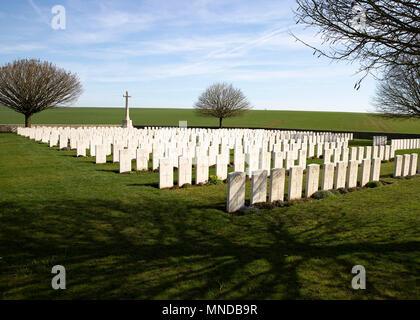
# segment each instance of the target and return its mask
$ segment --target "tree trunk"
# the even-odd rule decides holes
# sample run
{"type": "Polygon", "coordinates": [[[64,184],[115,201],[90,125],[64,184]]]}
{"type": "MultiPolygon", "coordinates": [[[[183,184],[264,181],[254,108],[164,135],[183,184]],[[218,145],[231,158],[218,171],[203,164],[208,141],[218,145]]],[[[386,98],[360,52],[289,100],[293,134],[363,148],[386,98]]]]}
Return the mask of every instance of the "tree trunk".
{"type": "Polygon", "coordinates": [[[222,122],[223,118],[219,118],[219,128],[222,128],[222,122]]]}
{"type": "Polygon", "coordinates": [[[30,122],[31,115],[25,115],[25,127],[31,127],[31,120],[30,122]]]}

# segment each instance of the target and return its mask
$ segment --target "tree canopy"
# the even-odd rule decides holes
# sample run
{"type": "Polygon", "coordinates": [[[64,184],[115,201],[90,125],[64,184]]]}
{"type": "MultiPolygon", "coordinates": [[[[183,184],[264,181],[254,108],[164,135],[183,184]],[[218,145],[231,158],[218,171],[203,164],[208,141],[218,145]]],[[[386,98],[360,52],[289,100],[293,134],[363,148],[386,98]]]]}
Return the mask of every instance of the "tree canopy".
{"type": "Polygon", "coordinates": [[[48,62],[35,59],[21,59],[5,65],[0,68],[0,103],[7,107],[25,115],[25,125],[30,127],[30,117],[34,114],[47,109],[72,103],[77,100],[82,92],[82,86],[77,76],[48,62]]]}
{"type": "Polygon", "coordinates": [[[207,88],[201,95],[195,105],[195,109],[198,115],[219,118],[219,126],[221,129],[223,119],[241,115],[251,108],[250,104],[241,90],[233,87],[232,84],[222,83],[215,83],[207,88]]]}

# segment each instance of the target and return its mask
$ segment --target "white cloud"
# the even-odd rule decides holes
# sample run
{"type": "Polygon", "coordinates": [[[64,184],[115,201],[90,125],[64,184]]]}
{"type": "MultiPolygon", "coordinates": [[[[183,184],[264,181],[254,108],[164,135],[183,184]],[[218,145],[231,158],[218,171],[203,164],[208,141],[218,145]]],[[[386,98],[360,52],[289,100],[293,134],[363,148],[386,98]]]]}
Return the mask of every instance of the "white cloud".
{"type": "Polygon", "coordinates": [[[45,46],[38,44],[32,44],[29,43],[25,44],[5,45],[0,46],[0,53],[3,54],[23,53],[34,51],[38,50],[45,49],[45,46]]]}

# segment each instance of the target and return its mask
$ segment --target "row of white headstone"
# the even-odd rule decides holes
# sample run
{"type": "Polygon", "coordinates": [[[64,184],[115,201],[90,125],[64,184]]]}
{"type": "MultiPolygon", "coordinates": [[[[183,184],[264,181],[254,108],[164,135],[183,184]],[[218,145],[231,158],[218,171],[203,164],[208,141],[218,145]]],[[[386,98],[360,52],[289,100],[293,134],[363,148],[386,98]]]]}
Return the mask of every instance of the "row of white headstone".
{"type": "MultiPolygon", "coordinates": [[[[360,179],[358,176],[360,162],[353,160],[346,162],[342,161],[335,166],[331,163],[325,163],[322,167],[322,175],[321,186],[319,186],[320,170],[320,165],[316,164],[311,164],[306,167],[306,183],[304,197],[310,197],[319,190],[330,190],[344,188],[352,188],[357,186],[359,180],[359,186],[364,186],[371,181],[378,181],[380,177],[381,160],[378,158],[373,159],[363,159],[361,163],[360,179]]],[[[241,172],[233,172],[228,175],[227,208],[227,212],[234,212],[239,210],[245,203],[245,173],[241,172]]],[[[411,154],[399,155],[395,156],[394,177],[400,177],[413,176],[420,173],[420,156],[416,153],[411,154]]],[[[270,175],[268,200],[269,202],[280,201],[284,201],[286,174],[286,168],[273,168],[270,175]]],[[[267,170],[259,170],[252,173],[250,205],[267,201],[267,170]]],[[[302,198],[303,178],[303,168],[295,166],[288,170],[289,174],[288,189],[288,201],[302,198]]]]}
{"type": "Polygon", "coordinates": [[[402,177],[413,176],[417,174],[415,173],[420,173],[420,158],[418,154],[417,153],[413,153],[411,154],[398,155],[395,157],[394,168],[394,172],[393,176],[396,177],[402,177]]]}
{"type": "Polygon", "coordinates": [[[210,129],[188,128],[144,128],[144,129],[109,127],[80,127],[76,128],[70,127],[34,127],[32,128],[17,128],[18,134],[29,136],[31,139],[48,141],[50,134],[57,136],[61,134],[67,135],[71,139],[80,137],[89,138],[94,135],[98,134],[106,136],[113,135],[124,135],[129,138],[132,137],[148,135],[148,137],[176,139],[176,136],[180,136],[184,139],[186,135],[191,137],[196,136],[198,141],[205,143],[205,140],[214,142],[218,138],[222,138],[226,141],[232,139],[236,140],[241,137],[246,140],[255,141],[266,139],[270,141],[270,145],[275,141],[283,140],[300,139],[311,143],[328,142],[335,142],[341,140],[349,141],[353,138],[351,133],[335,133],[321,132],[301,131],[279,130],[247,129],[210,129]]]}
{"type": "MultiPolygon", "coordinates": [[[[198,153],[207,154],[215,164],[215,156],[219,153],[227,153],[228,149],[241,149],[245,153],[261,150],[282,152],[292,151],[296,152],[302,149],[307,150],[308,157],[314,157],[315,144],[317,151],[316,157],[322,156],[322,150],[343,147],[347,147],[349,136],[333,135],[328,133],[324,135],[320,134],[298,133],[293,134],[260,130],[246,130],[238,129],[215,131],[209,131],[208,137],[198,129],[170,130],[166,128],[161,131],[154,129],[140,129],[122,130],[118,128],[74,128],[20,128],[17,132],[39,141],[49,143],[51,147],[58,145],[60,149],[67,148],[70,141],[70,149],[78,149],[78,156],[86,156],[86,149],[90,149],[90,156],[96,156],[96,145],[105,145],[107,150],[111,150],[111,145],[121,145],[126,148],[133,149],[141,148],[153,153],[154,162],[153,169],[157,169],[158,160],[163,157],[172,158],[176,167],[178,158],[181,154],[193,158],[198,153]]],[[[132,150],[134,156],[135,150],[132,150]]]]}
{"type": "MultiPolygon", "coordinates": [[[[288,151],[285,159],[282,152],[265,152],[244,154],[239,152],[234,152],[233,169],[236,172],[246,172],[247,177],[251,177],[252,173],[258,170],[265,170],[270,177],[271,173],[271,165],[274,168],[284,168],[288,170],[293,167],[299,167],[305,170],[307,161],[306,156],[306,150],[299,150],[298,155],[298,163],[295,163],[293,154],[288,151]]],[[[341,149],[334,149],[334,157],[332,161],[326,156],[324,159],[324,164],[330,164],[335,168],[339,163],[356,162],[361,165],[364,160],[377,159],[382,160],[389,160],[389,152],[376,152],[379,151],[390,150],[389,146],[385,147],[372,147],[366,147],[369,152],[365,153],[364,147],[352,147],[349,160],[349,148],[342,148],[343,154],[341,158],[339,151],[341,149]]],[[[174,167],[172,163],[169,159],[161,158],[159,164],[159,186],[162,188],[171,188],[174,184],[174,177],[173,173],[174,167]]],[[[193,161],[187,157],[179,156],[178,175],[179,175],[178,186],[188,183],[192,184],[192,171],[193,161]]],[[[205,156],[196,157],[197,160],[195,165],[196,173],[195,184],[206,183],[209,176],[209,168],[210,166],[209,157],[205,156]]],[[[221,180],[227,179],[229,160],[224,155],[220,154],[216,156],[216,171],[215,175],[221,180]]],[[[330,150],[326,150],[327,155],[330,150]]]]}
{"type": "MultiPolygon", "coordinates": [[[[152,154],[152,169],[157,170],[160,158],[169,158],[176,168],[179,156],[185,156],[191,159],[194,163],[197,156],[208,156],[210,165],[215,165],[217,156],[222,153],[228,162],[231,150],[240,153],[258,154],[262,151],[267,152],[283,152],[284,159],[289,152],[289,159],[298,160],[300,150],[305,150],[308,157],[315,156],[315,146],[317,151],[316,156],[321,157],[323,151],[334,148],[347,147],[352,134],[341,134],[262,130],[242,129],[190,129],[168,128],[125,129],[113,127],[90,127],[86,128],[50,127],[38,127],[34,128],[19,128],[17,133],[48,144],[52,147],[58,145],[60,149],[67,148],[70,144],[70,149],[77,149],[77,156],[86,156],[86,150],[90,148],[90,156],[96,156],[96,147],[105,148],[106,155],[114,154],[113,162],[118,162],[120,149],[131,149],[132,160],[136,158],[136,149],[143,149],[152,154]]],[[[103,160],[102,151],[97,162],[102,164],[103,160]]]]}
{"type": "MultiPolygon", "coordinates": [[[[379,181],[380,176],[381,160],[378,158],[374,159],[362,159],[360,179],[358,177],[359,161],[339,162],[336,166],[331,163],[322,164],[322,174],[321,185],[319,185],[321,166],[317,164],[311,164],[306,167],[306,184],[304,197],[310,197],[320,189],[324,191],[343,188],[355,188],[359,179],[360,186],[364,186],[370,181],[379,181]]],[[[231,172],[228,177],[227,211],[234,212],[240,209],[245,203],[245,177],[244,173],[238,172],[231,172]]],[[[268,198],[269,202],[280,201],[284,201],[286,174],[286,168],[273,168],[270,175],[269,190],[268,198]]],[[[251,188],[250,205],[267,201],[267,170],[259,170],[253,172],[251,182],[251,188]]],[[[288,186],[288,195],[287,200],[302,199],[304,169],[296,166],[288,170],[289,175],[288,186]]]]}
{"type": "Polygon", "coordinates": [[[405,150],[416,149],[420,149],[420,139],[392,139],[391,142],[391,146],[392,146],[394,150],[405,150]]]}
{"type": "Polygon", "coordinates": [[[395,157],[395,150],[393,150],[391,146],[387,145],[388,146],[363,146],[347,148],[340,148],[325,150],[323,155],[324,163],[337,163],[341,161],[352,161],[357,160],[360,164],[363,159],[372,159],[379,158],[382,160],[389,161],[395,157]]]}
{"type": "Polygon", "coordinates": [[[387,136],[373,136],[373,146],[376,146],[387,145],[387,136]]]}
{"type": "Polygon", "coordinates": [[[120,162],[120,172],[124,173],[132,170],[131,160],[136,159],[136,170],[147,170],[151,152],[152,156],[152,169],[159,169],[159,187],[168,188],[173,186],[173,171],[174,167],[178,168],[179,173],[178,185],[191,184],[192,176],[192,166],[195,165],[196,171],[195,184],[205,183],[208,179],[209,166],[216,165],[216,174],[222,181],[227,178],[227,168],[230,163],[230,150],[234,149],[234,171],[246,172],[249,177],[255,170],[267,170],[269,176],[271,167],[289,169],[297,165],[302,168],[306,167],[307,157],[324,157],[324,163],[331,163],[335,165],[340,162],[355,161],[361,163],[363,159],[370,159],[378,157],[382,160],[388,160],[393,157],[394,152],[390,146],[358,147],[347,148],[350,134],[334,135],[328,133],[324,135],[311,133],[271,132],[272,136],[263,130],[252,130],[232,129],[212,130],[202,129],[215,139],[213,142],[204,136],[202,130],[198,129],[149,128],[143,130],[114,128],[69,128],[40,127],[36,128],[21,128],[19,134],[25,135],[36,140],[48,143],[52,146],[59,144],[61,149],[67,147],[70,139],[70,148],[77,148],[77,156],[86,156],[86,149],[90,148],[90,155],[96,157],[96,164],[106,163],[106,157],[113,154],[113,162],[120,162]],[[165,144],[161,137],[167,140],[168,144],[175,143],[176,148],[162,147],[160,143],[165,144]],[[260,137],[259,141],[255,139],[245,140],[250,136],[254,138],[250,133],[260,137]],[[179,140],[183,140],[184,144],[180,149],[179,140]],[[157,138],[159,143],[154,143],[157,138]]]}

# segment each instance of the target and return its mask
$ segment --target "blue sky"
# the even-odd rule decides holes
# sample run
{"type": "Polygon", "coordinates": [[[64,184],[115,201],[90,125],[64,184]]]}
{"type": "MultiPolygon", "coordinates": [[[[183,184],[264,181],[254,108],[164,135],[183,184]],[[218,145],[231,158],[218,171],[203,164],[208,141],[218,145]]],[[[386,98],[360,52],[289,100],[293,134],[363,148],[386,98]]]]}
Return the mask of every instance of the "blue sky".
{"type": "Polygon", "coordinates": [[[14,1],[3,1],[0,10],[0,64],[20,58],[37,58],[50,61],[59,66],[78,74],[84,86],[84,93],[74,106],[95,107],[115,107],[124,105],[123,93],[128,90],[132,98],[130,103],[131,107],[166,107],[191,108],[199,95],[208,85],[220,81],[232,83],[243,90],[255,109],[366,112],[373,109],[370,103],[375,89],[375,81],[370,78],[364,80],[361,90],[354,90],[353,86],[360,76],[356,75],[357,65],[342,63],[332,63],[325,58],[316,58],[311,50],[293,39],[291,32],[314,45],[320,45],[321,41],[314,31],[295,24],[292,10],[296,7],[293,0],[223,0],[166,0],[134,1],[44,0],[14,1]],[[50,10],[56,5],[62,5],[66,11],[66,29],[55,30],[50,26],[54,15],[50,10]]]}

